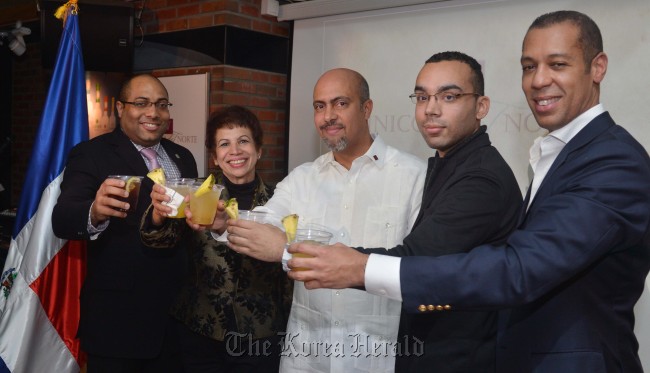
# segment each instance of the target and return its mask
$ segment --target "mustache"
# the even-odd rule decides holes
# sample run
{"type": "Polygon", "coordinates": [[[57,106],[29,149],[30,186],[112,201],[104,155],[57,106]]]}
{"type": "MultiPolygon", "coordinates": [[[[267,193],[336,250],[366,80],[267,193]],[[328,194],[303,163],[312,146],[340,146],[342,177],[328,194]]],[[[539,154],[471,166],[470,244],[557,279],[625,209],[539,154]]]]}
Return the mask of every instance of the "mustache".
{"type": "Polygon", "coordinates": [[[324,130],[328,128],[333,126],[337,126],[341,127],[343,126],[337,123],[328,123],[323,125],[322,124],[319,128],[320,130],[324,130]]]}

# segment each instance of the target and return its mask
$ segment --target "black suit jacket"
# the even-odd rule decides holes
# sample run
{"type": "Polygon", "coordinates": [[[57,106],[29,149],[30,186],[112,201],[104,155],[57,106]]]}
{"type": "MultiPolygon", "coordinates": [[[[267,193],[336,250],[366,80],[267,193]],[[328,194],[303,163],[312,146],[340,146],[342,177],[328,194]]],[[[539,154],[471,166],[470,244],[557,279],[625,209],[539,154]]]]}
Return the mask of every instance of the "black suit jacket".
{"type": "MultiPolygon", "coordinates": [[[[88,241],[87,275],[81,293],[81,313],[78,334],[81,340],[83,350],[98,355],[129,358],[150,358],[156,356],[160,351],[165,331],[169,322],[169,308],[185,271],[186,261],[184,250],[177,247],[169,250],[157,250],[145,247],[140,240],[139,225],[143,213],[149,205],[152,181],[145,177],[141,186],[136,213],[124,219],[112,218],[108,227],[97,239],[88,241]]],[[[89,212],[97,190],[108,175],[114,174],[146,176],[148,170],[142,156],[120,128],[112,132],[79,144],[73,148],[69,154],[61,186],[61,193],[53,211],[52,220],[54,232],[58,237],[66,239],[90,239],[87,229],[89,212]]],[[[163,138],[161,143],[167,153],[176,164],[183,177],[197,177],[197,165],[192,155],[187,149],[163,138]]]]}
{"type": "MultiPolygon", "coordinates": [[[[516,226],[522,199],[520,191],[512,170],[490,142],[485,126],[481,126],[479,131],[458,145],[443,158],[437,157],[430,158],[420,212],[411,233],[404,239],[404,244],[390,250],[372,249],[368,251],[395,256],[438,256],[469,251],[477,245],[488,243],[503,243],[516,226]]],[[[431,311],[427,310],[419,314],[402,312],[398,342],[408,344],[409,348],[420,341],[424,342],[424,355],[402,353],[397,356],[396,372],[432,371],[437,373],[454,372],[494,372],[497,319],[496,311],[431,311]]],[[[458,277],[464,276],[464,272],[458,271],[458,277]]]]}
{"type": "Polygon", "coordinates": [[[482,245],[466,253],[441,257],[407,257],[400,260],[401,291],[406,312],[416,313],[419,304],[443,304],[457,310],[467,310],[499,307],[497,354],[497,372],[502,373],[571,373],[642,372],[634,330],[634,307],[643,290],[650,263],[650,159],[646,151],[627,131],[615,124],[607,112],[595,118],[564,147],[550,168],[529,208],[505,245],[482,245]]]}

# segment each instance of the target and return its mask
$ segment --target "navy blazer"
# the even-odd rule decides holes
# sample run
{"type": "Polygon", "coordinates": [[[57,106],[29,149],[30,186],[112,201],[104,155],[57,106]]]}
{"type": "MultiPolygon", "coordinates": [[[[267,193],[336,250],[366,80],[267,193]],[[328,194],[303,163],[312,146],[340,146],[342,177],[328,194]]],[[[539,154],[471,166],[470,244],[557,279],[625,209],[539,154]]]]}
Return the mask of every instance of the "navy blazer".
{"type": "Polygon", "coordinates": [[[406,257],[401,259],[401,288],[405,310],[416,314],[420,305],[440,305],[459,310],[499,308],[497,371],[511,373],[555,373],[642,372],[635,335],[633,309],[644,288],[644,281],[650,267],[650,160],[646,151],[627,131],[614,123],[607,112],[594,119],[573,138],[559,154],[542,183],[528,211],[523,213],[520,224],[503,246],[482,245],[467,253],[437,257],[406,257]]]}
{"type": "MultiPolygon", "coordinates": [[[[81,294],[81,313],[78,333],[84,351],[98,355],[128,358],[153,358],[160,352],[165,331],[170,322],[169,308],[185,272],[186,260],[184,251],[177,248],[166,250],[157,250],[145,247],[141,242],[139,230],[141,217],[150,203],[152,181],[145,177],[141,186],[136,213],[124,219],[111,218],[108,228],[95,240],[88,241],[87,272],[81,294]]],[[[146,176],[148,170],[143,158],[129,139],[119,128],[114,131],[79,144],[73,148],[69,154],[61,186],[61,193],[53,211],[52,220],[54,233],[60,238],[85,240],[90,239],[87,230],[89,209],[101,184],[110,174],[135,175],[146,176]]],[[[176,164],[183,177],[197,177],[197,168],[194,158],[188,149],[162,138],[161,143],[168,155],[176,164]]]]}

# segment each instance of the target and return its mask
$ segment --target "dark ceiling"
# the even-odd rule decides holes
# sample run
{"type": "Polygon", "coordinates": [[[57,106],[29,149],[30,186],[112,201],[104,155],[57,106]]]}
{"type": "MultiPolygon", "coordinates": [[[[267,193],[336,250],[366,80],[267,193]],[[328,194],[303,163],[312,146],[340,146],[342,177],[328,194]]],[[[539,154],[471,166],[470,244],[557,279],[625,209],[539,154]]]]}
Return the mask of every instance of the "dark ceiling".
{"type": "Polygon", "coordinates": [[[40,16],[38,10],[37,1],[33,0],[2,0],[0,3],[0,28],[7,28],[14,25],[16,21],[20,20],[24,22],[38,20],[40,16]]]}
{"type": "MultiPolygon", "coordinates": [[[[39,0],[0,0],[0,28],[5,28],[14,25],[17,20],[20,20],[24,22],[38,20],[40,16],[38,9],[39,0]]],[[[279,4],[283,5],[303,2],[313,0],[279,0],[279,4]]],[[[86,2],[105,3],[114,2],[117,0],[80,0],[81,3],[86,2]]],[[[61,0],[62,5],[65,0],[61,0]]]]}

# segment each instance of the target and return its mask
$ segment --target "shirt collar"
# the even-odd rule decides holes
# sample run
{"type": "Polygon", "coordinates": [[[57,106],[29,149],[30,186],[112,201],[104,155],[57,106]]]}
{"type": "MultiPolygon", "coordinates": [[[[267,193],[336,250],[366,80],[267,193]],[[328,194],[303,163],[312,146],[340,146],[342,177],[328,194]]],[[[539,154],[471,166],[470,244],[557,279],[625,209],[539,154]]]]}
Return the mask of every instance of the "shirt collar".
{"type": "Polygon", "coordinates": [[[143,149],[148,148],[154,149],[158,154],[160,154],[159,149],[161,145],[162,144],[158,143],[155,145],[150,147],[146,147],[135,143],[136,142],[131,141],[132,143],[136,148],[139,152],[143,149]]]}
{"type": "Polygon", "coordinates": [[[548,134],[552,136],[566,144],[589,123],[596,117],[601,114],[605,111],[603,104],[597,104],[574,119],[566,125],[548,134]]]}
{"type": "Polygon", "coordinates": [[[598,104],[576,117],[566,125],[556,130],[535,139],[530,149],[530,163],[534,170],[540,158],[542,145],[543,142],[548,143],[548,140],[553,140],[549,136],[560,141],[564,144],[566,144],[596,117],[605,111],[603,104],[598,104]]]}
{"type": "MultiPolygon", "coordinates": [[[[385,163],[387,154],[388,147],[381,137],[377,134],[372,134],[373,141],[371,145],[364,155],[360,156],[358,159],[362,158],[370,161],[370,163],[374,164],[381,169],[385,163]]],[[[328,165],[336,162],[332,150],[320,157],[315,163],[317,168],[320,170],[328,165]]]]}

